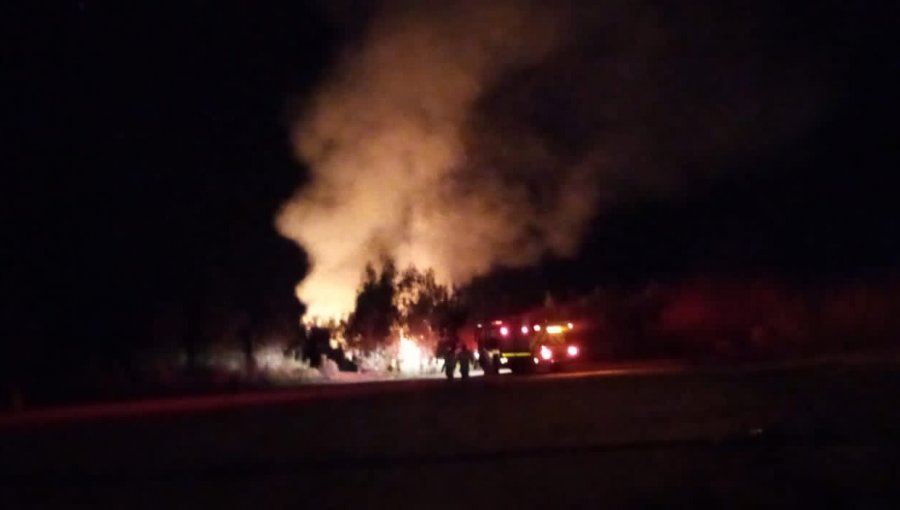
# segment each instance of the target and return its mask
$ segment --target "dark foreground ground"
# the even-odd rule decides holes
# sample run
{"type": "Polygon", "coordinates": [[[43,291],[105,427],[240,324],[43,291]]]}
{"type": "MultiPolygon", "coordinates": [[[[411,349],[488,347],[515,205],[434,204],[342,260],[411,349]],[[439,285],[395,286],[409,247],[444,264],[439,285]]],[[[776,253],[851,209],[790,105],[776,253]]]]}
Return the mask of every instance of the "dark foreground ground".
{"type": "Polygon", "coordinates": [[[441,380],[358,385],[350,389],[318,389],[237,398],[209,406],[199,400],[174,406],[117,413],[100,413],[0,422],[0,508],[408,508],[565,507],[620,508],[716,507],[723,508],[797,507],[896,508],[900,505],[900,371],[895,363],[829,364],[781,369],[585,373],[572,376],[502,377],[449,384],[441,380]]]}

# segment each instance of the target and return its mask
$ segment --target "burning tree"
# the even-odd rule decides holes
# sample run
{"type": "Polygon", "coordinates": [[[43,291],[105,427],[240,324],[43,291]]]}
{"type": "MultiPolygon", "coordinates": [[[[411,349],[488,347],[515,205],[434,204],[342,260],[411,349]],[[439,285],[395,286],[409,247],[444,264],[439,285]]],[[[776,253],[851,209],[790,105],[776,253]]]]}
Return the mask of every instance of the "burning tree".
{"type": "Polygon", "coordinates": [[[371,263],[366,265],[362,283],[357,293],[355,308],[347,321],[347,336],[350,341],[356,344],[364,350],[371,350],[386,343],[397,320],[399,315],[397,307],[394,301],[397,276],[396,266],[392,260],[388,259],[383,261],[380,274],[371,263]]]}
{"type": "Polygon", "coordinates": [[[461,326],[465,318],[465,307],[459,294],[456,289],[437,282],[433,269],[428,269],[423,272],[411,265],[400,274],[396,287],[395,303],[399,312],[398,321],[402,333],[434,346],[437,336],[456,330],[461,326]]]}
{"type": "Polygon", "coordinates": [[[438,282],[432,269],[420,270],[412,265],[399,273],[393,260],[385,258],[379,271],[371,263],[366,266],[361,284],[357,293],[355,308],[347,321],[346,336],[352,346],[366,352],[382,350],[402,358],[404,346],[408,352],[413,349],[422,357],[427,352],[432,352],[440,335],[459,329],[465,318],[465,309],[457,289],[438,282]]]}

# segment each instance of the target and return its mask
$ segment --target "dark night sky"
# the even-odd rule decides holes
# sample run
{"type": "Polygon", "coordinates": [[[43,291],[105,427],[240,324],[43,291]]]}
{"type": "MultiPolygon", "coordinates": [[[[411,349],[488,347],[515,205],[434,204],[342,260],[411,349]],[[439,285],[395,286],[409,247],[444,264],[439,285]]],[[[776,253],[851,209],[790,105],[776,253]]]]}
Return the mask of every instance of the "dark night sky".
{"type": "MultiPolygon", "coordinates": [[[[334,59],[341,41],[354,36],[365,16],[346,8],[323,8],[327,3],[294,2],[290,5],[224,1],[206,9],[181,6],[145,9],[122,3],[84,1],[44,7],[3,7],[5,33],[4,111],[12,123],[5,135],[5,188],[7,275],[8,322],[23,324],[14,331],[37,337],[107,335],[113,324],[151,315],[163,302],[185,308],[220,286],[240,288],[232,294],[256,296],[289,293],[304,271],[303,254],[271,229],[278,205],[303,181],[304,169],[293,159],[287,141],[285,116],[290,99],[304,96],[334,59]]],[[[860,17],[845,24],[828,17],[846,10],[812,1],[795,8],[802,21],[790,23],[771,44],[776,46],[809,33],[822,52],[849,55],[837,78],[837,94],[815,126],[785,146],[749,156],[730,176],[697,183],[688,194],[623,203],[594,223],[580,258],[547,266],[543,276],[549,285],[649,278],[691,272],[770,272],[814,278],[897,270],[900,260],[896,231],[900,210],[896,196],[898,89],[896,48],[887,7],[872,4],[852,9],[860,17]],[[841,26],[847,39],[832,40],[832,27],[841,26]]]]}
{"type": "Polygon", "coordinates": [[[273,295],[291,297],[306,264],[301,251],[273,231],[273,214],[303,178],[303,169],[294,162],[286,142],[284,114],[288,98],[309,88],[331,56],[333,34],[317,9],[300,3],[289,10],[257,8],[245,3],[221,3],[214,9],[143,9],[107,2],[86,1],[57,6],[16,8],[2,17],[12,25],[12,76],[8,75],[4,111],[12,112],[13,128],[6,140],[13,149],[13,172],[5,174],[7,217],[16,218],[8,228],[7,282],[12,284],[5,318],[18,336],[35,339],[34,344],[104,344],[138,324],[147,325],[162,308],[189,310],[215,293],[222,299],[266,300],[273,295]]]}

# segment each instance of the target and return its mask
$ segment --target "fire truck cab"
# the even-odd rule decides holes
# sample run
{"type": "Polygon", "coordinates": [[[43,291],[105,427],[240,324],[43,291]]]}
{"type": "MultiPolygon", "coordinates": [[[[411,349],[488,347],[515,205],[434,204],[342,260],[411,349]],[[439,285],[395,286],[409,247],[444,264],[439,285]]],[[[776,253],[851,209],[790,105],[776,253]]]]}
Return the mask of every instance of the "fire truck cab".
{"type": "Polygon", "coordinates": [[[570,322],[545,322],[530,324],[514,324],[509,321],[495,320],[488,323],[477,324],[476,338],[479,363],[487,374],[498,374],[502,368],[509,368],[514,374],[544,369],[560,369],[580,357],[581,347],[567,340],[567,335],[575,326],[570,322]]]}

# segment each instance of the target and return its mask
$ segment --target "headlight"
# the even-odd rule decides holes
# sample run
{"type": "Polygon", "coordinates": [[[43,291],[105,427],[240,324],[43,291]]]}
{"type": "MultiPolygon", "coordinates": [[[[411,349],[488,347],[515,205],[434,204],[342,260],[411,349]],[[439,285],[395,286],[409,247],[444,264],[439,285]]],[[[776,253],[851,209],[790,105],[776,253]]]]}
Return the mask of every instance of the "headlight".
{"type": "Polygon", "coordinates": [[[545,360],[550,360],[553,356],[552,350],[548,347],[542,345],[540,349],[540,357],[545,360]]]}
{"type": "Polygon", "coordinates": [[[569,345],[567,348],[567,353],[570,357],[574,357],[578,355],[579,353],[579,349],[577,346],[573,345],[569,345]]]}

